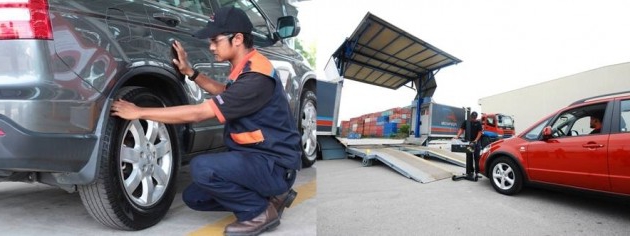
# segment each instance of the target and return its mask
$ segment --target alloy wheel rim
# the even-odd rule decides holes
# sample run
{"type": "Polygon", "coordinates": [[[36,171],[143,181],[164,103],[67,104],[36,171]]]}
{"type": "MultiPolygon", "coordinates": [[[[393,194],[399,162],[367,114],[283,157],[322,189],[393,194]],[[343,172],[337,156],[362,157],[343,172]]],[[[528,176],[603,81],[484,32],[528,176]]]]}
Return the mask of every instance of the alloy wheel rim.
{"type": "Polygon", "coordinates": [[[306,157],[311,161],[316,158],[314,154],[316,150],[317,141],[316,130],[317,115],[315,106],[312,101],[308,101],[304,106],[301,123],[302,135],[302,147],[306,157]]]}
{"type": "Polygon", "coordinates": [[[503,190],[508,190],[513,187],[515,180],[515,175],[513,169],[508,165],[504,163],[498,163],[494,168],[492,174],[493,181],[497,187],[503,190]]]}
{"type": "Polygon", "coordinates": [[[166,192],[168,184],[172,177],[173,156],[171,148],[171,140],[166,126],[162,123],[146,120],[133,120],[127,125],[121,146],[121,150],[119,154],[119,169],[124,190],[127,196],[136,204],[143,207],[147,207],[159,202],[166,192]]]}

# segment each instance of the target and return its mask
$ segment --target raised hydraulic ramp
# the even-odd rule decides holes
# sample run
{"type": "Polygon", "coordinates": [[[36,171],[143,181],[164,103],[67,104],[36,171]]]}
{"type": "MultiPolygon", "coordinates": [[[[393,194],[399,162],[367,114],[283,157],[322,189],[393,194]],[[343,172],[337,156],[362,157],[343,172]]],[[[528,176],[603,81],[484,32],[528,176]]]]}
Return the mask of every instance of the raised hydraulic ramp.
{"type": "Polygon", "coordinates": [[[362,162],[363,166],[371,166],[374,160],[377,160],[385,164],[406,177],[422,183],[427,183],[441,179],[452,178],[453,173],[438,166],[426,160],[420,158],[410,153],[400,150],[396,147],[372,146],[367,146],[363,147],[349,147],[345,150],[348,152],[350,158],[355,157],[363,158],[362,162]]]}
{"type": "Polygon", "coordinates": [[[442,149],[431,147],[411,145],[405,145],[397,147],[402,151],[408,152],[409,153],[415,155],[429,156],[461,167],[466,167],[465,157],[458,155],[456,155],[450,151],[442,149]]]}

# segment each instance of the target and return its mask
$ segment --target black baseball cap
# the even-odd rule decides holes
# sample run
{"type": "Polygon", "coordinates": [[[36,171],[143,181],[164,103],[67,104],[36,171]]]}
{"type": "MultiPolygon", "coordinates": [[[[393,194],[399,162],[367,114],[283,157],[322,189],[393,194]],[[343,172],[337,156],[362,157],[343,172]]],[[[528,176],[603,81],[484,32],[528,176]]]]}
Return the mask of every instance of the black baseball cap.
{"type": "Polygon", "coordinates": [[[241,9],[232,6],[230,7],[223,7],[216,10],[214,14],[210,18],[206,26],[202,29],[196,32],[193,36],[200,39],[213,38],[223,33],[251,33],[253,26],[249,18],[245,12],[241,9]]]}

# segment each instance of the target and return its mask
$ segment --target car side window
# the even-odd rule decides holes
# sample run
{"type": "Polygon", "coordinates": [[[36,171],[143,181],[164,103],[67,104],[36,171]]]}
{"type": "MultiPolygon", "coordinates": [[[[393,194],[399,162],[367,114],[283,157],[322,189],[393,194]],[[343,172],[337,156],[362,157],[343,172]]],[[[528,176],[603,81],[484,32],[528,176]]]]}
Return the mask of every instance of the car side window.
{"type": "Polygon", "coordinates": [[[552,128],[552,136],[555,137],[561,137],[566,136],[567,132],[568,133],[572,123],[577,119],[575,115],[573,113],[576,111],[567,111],[559,116],[553,123],[551,126],[552,128]]]}
{"type": "Polygon", "coordinates": [[[570,136],[587,135],[592,131],[592,128],[590,128],[590,119],[592,119],[588,116],[587,116],[577,119],[576,121],[573,125],[571,129],[571,132],[566,135],[570,136]]]}
{"type": "Polygon", "coordinates": [[[548,122],[550,120],[548,119],[544,121],[543,121],[538,125],[534,128],[532,129],[524,135],[524,138],[528,140],[535,140],[539,139],[539,137],[543,129],[548,122]]]}
{"type": "Polygon", "coordinates": [[[630,122],[630,100],[625,100],[621,101],[621,110],[619,122],[619,131],[622,132],[630,132],[629,126],[630,122]]]}
{"type": "Polygon", "coordinates": [[[551,125],[552,131],[552,136],[557,138],[569,136],[578,136],[599,133],[604,121],[603,117],[606,107],[606,103],[584,106],[562,112],[551,125]],[[595,119],[599,120],[596,122],[593,120],[595,119]]]}
{"type": "Polygon", "coordinates": [[[254,37],[254,44],[258,46],[268,46],[273,44],[272,35],[267,21],[253,3],[249,0],[219,0],[220,7],[233,6],[242,9],[246,13],[250,19],[252,23],[254,28],[252,33],[254,37]]]}

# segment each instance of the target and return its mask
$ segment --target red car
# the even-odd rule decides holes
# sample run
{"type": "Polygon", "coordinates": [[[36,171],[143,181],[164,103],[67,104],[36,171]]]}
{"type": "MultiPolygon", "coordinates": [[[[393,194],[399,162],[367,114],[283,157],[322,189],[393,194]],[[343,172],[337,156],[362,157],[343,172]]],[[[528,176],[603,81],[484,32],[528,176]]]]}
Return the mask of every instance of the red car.
{"type": "Polygon", "coordinates": [[[489,178],[492,185],[497,192],[508,195],[517,194],[525,184],[535,183],[630,196],[630,126],[630,92],[625,92],[584,99],[576,102],[543,119],[517,136],[492,143],[481,151],[480,164],[480,173],[489,178]]]}

